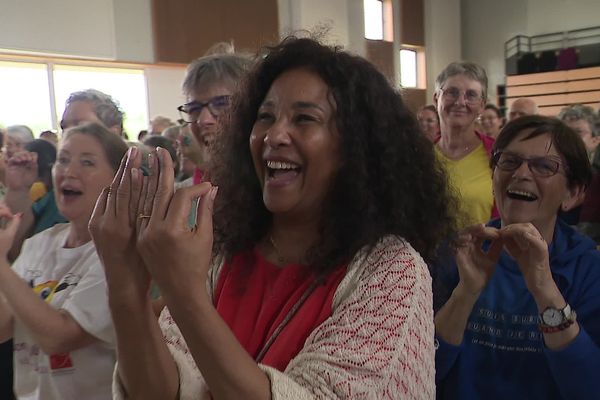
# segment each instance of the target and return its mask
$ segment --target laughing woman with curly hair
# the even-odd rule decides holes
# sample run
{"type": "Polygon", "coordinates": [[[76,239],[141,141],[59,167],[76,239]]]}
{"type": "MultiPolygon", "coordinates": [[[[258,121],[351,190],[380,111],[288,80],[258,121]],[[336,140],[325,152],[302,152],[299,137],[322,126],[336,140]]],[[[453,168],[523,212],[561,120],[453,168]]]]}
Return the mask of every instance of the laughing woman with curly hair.
{"type": "Polygon", "coordinates": [[[130,153],[110,189],[101,196],[92,223],[92,233],[103,259],[109,285],[109,296],[118,339],[119,363],[115,388],[117,397],[201,399],[268,398],[431,398],[435,397],[433,323],[431,281],[426,262],[432,258],[440,241],[453,233],[455,224],[448,207],[454,204],[430,143],[419,132],[417,122],[397,93],[371,63],[310,39],[289,38],[269,50],[251,72],[236,100],[213,157],[212,182],[173,192],[170,160],[162,150],[154,158],[151,177],[143,178],[139,171],[140,156],[130,153]],[[160,286],[166,305],[158,322],[153,317],[147,291],[150,277],[160,286]],[[185,223],[192,199],[201,195],[196,228],[190,230],[185,223]]]}

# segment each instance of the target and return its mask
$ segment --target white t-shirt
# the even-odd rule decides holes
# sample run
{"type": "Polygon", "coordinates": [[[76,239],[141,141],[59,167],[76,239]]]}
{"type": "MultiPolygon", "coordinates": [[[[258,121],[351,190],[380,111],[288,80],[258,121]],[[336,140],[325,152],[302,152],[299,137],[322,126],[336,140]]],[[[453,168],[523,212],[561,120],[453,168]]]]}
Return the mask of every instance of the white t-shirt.
{"type": "Polygon", "coordinates": [[[116,358],[114,332],[108,304],[107,289],[104,272],[92,241],[76,248],[64,248],[69,230],[69,224],[59,224],[36,235],[25,241],[20,255],[13,265],[14,271],[26,281],[47,302],[54,308],[64,310],[70,314],[84,330],[99,340],[90,345],[68,353],[50,356],[42,352],[25,326],[15,316],[14,325],[14,390],[18,399],[32,399],[88,400],[111,399],[112,372],[116,358]]]}

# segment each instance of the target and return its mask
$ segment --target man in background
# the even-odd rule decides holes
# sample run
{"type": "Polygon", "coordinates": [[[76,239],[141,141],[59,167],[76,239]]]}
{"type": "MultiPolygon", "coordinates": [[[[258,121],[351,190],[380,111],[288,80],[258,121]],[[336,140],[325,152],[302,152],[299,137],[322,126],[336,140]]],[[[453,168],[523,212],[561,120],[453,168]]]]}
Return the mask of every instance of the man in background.
{"type": "Polygon", "coordinates": [[[517,118],[528,115],[537,115],[539,112],[537,104],[533,100],[529,98],[519,98],[512,103],[509,111],[508,120],[511,121],[517,118]]]}

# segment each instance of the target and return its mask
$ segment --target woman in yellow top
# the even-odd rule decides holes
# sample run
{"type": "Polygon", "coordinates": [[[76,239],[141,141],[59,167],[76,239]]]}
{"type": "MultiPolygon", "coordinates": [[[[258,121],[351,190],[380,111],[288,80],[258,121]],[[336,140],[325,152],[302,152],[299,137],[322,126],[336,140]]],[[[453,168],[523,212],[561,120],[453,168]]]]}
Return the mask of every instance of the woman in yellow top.
{"type": "Polygon", "coordinates": [[[436,144],[436,154],[447,170],[451,185],[455,190],[460,202],[460,223],[464,226],[485,222],[497,214],[493,201],[491,172],[489,160],[494,139],[476,131],[474,124],[486,105],[488,79],[485,71],[481,66],[470,62],[452,62],[436,78],[433,100],[440,118],[440,137],[436,144]]]}

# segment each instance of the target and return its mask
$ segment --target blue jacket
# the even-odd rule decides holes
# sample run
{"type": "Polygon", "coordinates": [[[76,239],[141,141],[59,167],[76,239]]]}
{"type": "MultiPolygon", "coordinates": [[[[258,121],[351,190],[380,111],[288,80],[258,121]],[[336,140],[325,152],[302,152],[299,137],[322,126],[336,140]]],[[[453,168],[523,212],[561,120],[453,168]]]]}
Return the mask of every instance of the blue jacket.
{"type": "MultiPolygon", "coordinates": [[[[538,310],[533,298],[527,289],[519,267],[506,252],[502,253],[494,274],[475,305],[469,319],[463,341],[460,346],[452,346],[438,338],[439,346],[436,352],[436,379],[438,399],[544,399],[600,399],[600,252],[595,249],[595,243],[559,220],[555,229],[554,238],[550,246],[550,264],[554,280],[565,299],[577,313],[577,320],[580,326],[580,333],[570,345],[558,352],[545,348],[542,335],[538,328],[538,310]]],[[[499,227],[501,221],[493,220],[489,225],[499,227]]],[[[456,283],[457,272],[455,264],[452,281],[456,283]]]]}

